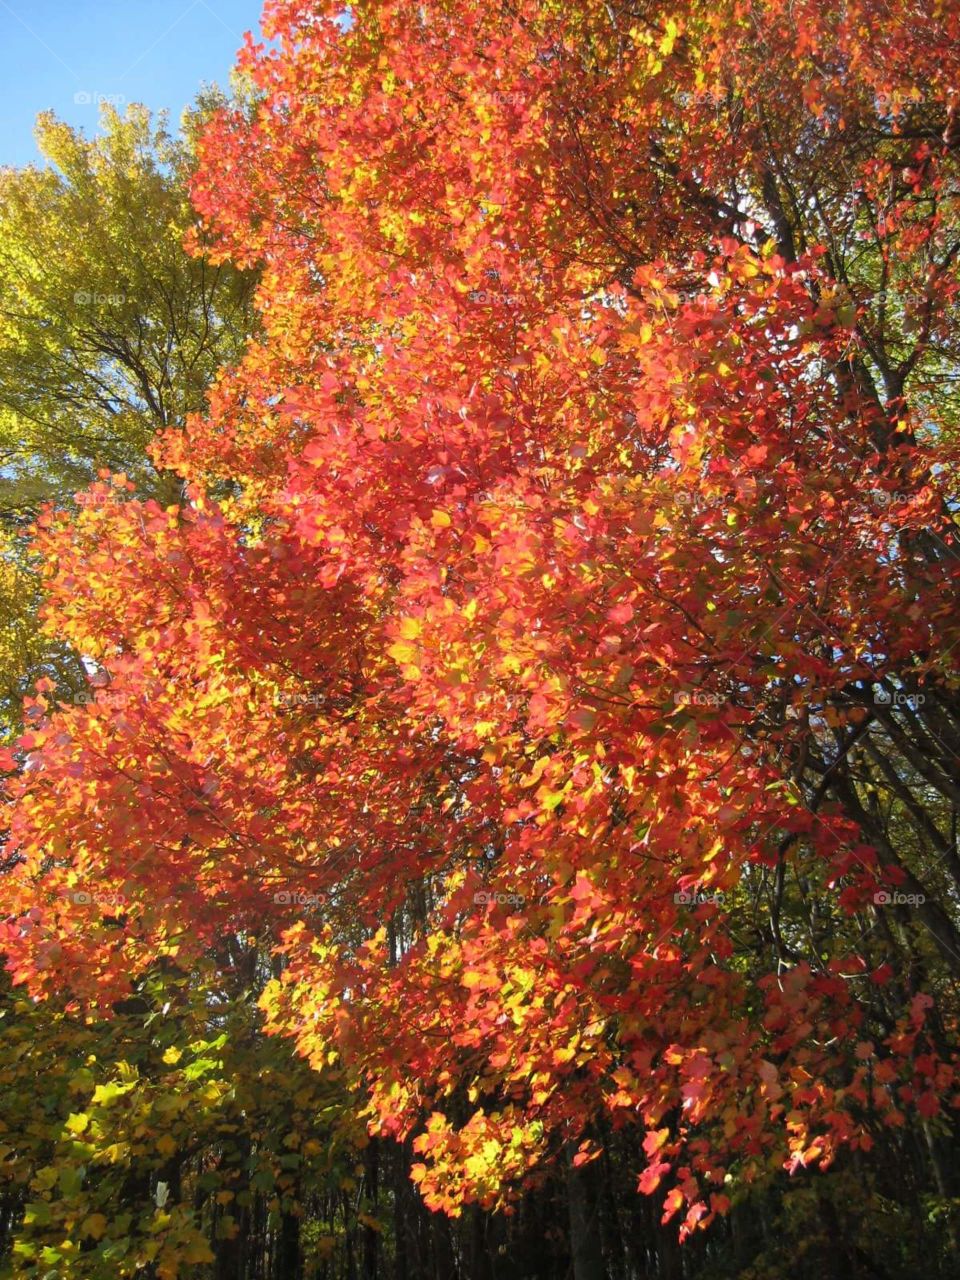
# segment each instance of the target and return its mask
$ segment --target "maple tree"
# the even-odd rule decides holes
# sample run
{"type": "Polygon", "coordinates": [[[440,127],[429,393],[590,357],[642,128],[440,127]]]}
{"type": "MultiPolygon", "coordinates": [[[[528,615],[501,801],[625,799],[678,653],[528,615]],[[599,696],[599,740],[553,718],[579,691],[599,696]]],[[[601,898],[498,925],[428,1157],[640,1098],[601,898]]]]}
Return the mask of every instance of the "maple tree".
{"type": "MultiPolygon", "coordinates": [[[[324,4],[292,0],[267,6],[268,47],[248,44],[240,65],[260,93],[248,108],[221,111],[202,137],[193,194],[218,258],[258,271],[262,332],[220,377],[206,413],[155,443],[155,464],[185,478],[186,504],[104,500],[39,520],[49,626],[85,656],[95,700],[63,707],[41,680],[10,770],[13,917],[1,937],[15,981],[44,996],[66,987],[84,1008],[108,1008],[159,961],[189,968],[227,933],[274,947],[278,972],[260,1000],[269,1024],[322,1073],[336,1067],[362,1093],[369,1131],[413,1146],[412,1177],[432,1210],[515,1212],[523,1193],[560,1174],[567,1180],[576,1279],[606,1274],[588,1210],[591,1171],[630,1134],[637,1184],[684,1241],[716,1223],[750,1184],[861,1159],[908,1124],[922,1132],[938,1190],[950,1200],[956,1080],[959,687],[956,413],[960,12],[953,4],[680,3],[634,11],[605,4],[324,4]],[[101,911],[74,899],[87,884],[105,898],[101,911]]],[[[122,477],[89,492],[123,497],[122,477]]]]}
{"type": "MultiPolygon", "coordinates": [[[[345,1207],[343,1188],[356,1187],[358,1125],[346,1111],[349,1097],[330,1074],[319,1080],[282,1041],[265,1041],[254,1000],[270,969],[254,948],[220,946],[186,974],[154,967],[134,999],[116,1003],[110,1020],[92,1022],[57,999],[33,1004],[0,982],[0,1273],[67,1276],[170,1275],[215,1265],[218,1275],[232,1277],[266,1259],[273,1276],[285,1275],[300,1247],[300,1217],[311,1207],[310,1247],[321,1258],[344,1238],[370,1233],[358,1218],[368,1201],[345,1207]]],[[[103,134],[91,141],[47,116],[39,121],[40,147],[57,168],[5,170],[0,178],[0,435],[5,463],[0,500],[5,528],[0,553],[0,723],[5,737],[23,732],[18,700],[41,671],[56,679],[58,698],[83,705],[89,698],[83,663],[59,634],[40,634],[36,620],[39,593],[27,526],[45,500],[68,512],[86,504],[85,484],[102,468],[124,469],[140,498],[179,493],[177,478],[157,471],[145,451],[152,432],[203,406],[206,386],[219,364],[239,352],[252,326],[252,277],[186,254],[181,238],[195,218],[185,188],[193,160],[190,140],[219,96],[211,94],[187,114],[181,135],[172,137],[141,108],[105,115],[103,134]]]]}
{"type": "MultiPolygon", "coordinates": [[[[375,1257],[382,1227],[376,1202],[378,1153],[349,1111],[349,1096],[334,1074],[311,1079],[309,1066],[291,1061],[292,1045],[265,1041],[255,999],[270,969],[255,947],[220,945],[186,973],[155,965],[133,999],[115,1003],[110,1021],[91,1021],[56,998],[33,1005],[0,982],[0,1274],[108,1277],[205,1271],[233,1280],[247,1268],[284,1278],[305,1262],[327,1265],[336,1251],[375,1257]]],[[[186,255],[180,241],[192,215],[185,192],[196,131],[219,95],[209,93],[186,115],[181,135],[173,139],[136,106],[124,118],[108,111],[102,136],[90,142],[46,117],[39,122],[41,146],[60,172],[4,171],[0,218],[2,312],[0,370],[5,468],[0,649],[3,733],[20,733],[19,697],[41,670],[57,679],[57,699],[84,704],[90,699],[82,663],[59,634],[40,635],[35,617],[38,594],[26,526],[44,498],[69,511],[109,495],[87,495],[81,487],[99,468],[123,466],[139,498],[180,492],[174,477],[156,471],[144,450],[152,430],[202,404],[211,373],[241,345],[253,322],[248,303],[252,278],[186,255]],[[151,419],[158,398],[141,399],[127,378],[133,368],[145,386],[162,388],[165,416],[151,419]],[[117,355],[116,363],[91,358],[93,341],[117,355]]],[[[79,905],[98,910],[97,893],[79,905]]]]}

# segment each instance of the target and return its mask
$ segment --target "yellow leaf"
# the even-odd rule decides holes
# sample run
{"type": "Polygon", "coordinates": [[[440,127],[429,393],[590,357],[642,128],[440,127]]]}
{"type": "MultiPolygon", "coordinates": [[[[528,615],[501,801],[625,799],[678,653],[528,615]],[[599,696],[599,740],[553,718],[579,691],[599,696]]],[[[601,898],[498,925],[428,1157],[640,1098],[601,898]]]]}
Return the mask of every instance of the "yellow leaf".
{"type": "Polygon", "coordinates": [[[399,630],[402,638],[406,640],[413,640],[419,637],[422,631],[422,623],[418,618],[410,617],[404,617],[401,621],[399,630]]]}
{"type": "Polygon", "coordinates": [[[107,1218],[102,1213],[94,1213],[85,1218],[81,1225],[81,1235],[86,1236],[90,1236],[98,1241],[105,1233],[107,1226],[107,1218]]]}
{"type": "Polygon", "coordinates": [[[673,49],[679,32],[679,28],[674,18],[669,18],[666,24],[665,34],[659,43],[659,52],[664,55],[669,55],[673,49]]]}
{"type": "Polygon", "coordinates": [[[211,1263],[215,1260],[214,1255],[207,1244],[203,1239],[198,1238],[190,1242],[183,1254],[183,1259],[189,1263],[211,1263]]]}
{"type": "Polygon", "coordinates": [[[448,513],[440,509],[434,509],[431,520],[434,527],[441,528],[451,526],[451,518],[448,513]]]}
{"type": "Polygon", "coordinates": [[[174,1138],[167,1134],[163,1134],[157,1141],[157,1147],[161,1154],[167,1157],[171,1156],[177,1149],[177,1144],[174,1138]]]}
{"type": "Polygon", "coordinates": [[[387,652],[390,657],[394,658],[397,663],[401,665],[413,663],[417,655],[416,649],[410,644],[404,641],[398,641],[388,648],[387,652]]]}

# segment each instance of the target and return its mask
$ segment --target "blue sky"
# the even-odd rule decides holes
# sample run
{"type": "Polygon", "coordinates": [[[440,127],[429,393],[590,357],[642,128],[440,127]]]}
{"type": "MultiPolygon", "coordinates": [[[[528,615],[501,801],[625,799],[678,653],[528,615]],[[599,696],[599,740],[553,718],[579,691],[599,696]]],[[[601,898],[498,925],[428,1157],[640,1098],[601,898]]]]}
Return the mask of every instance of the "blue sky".
{"type": "Polygon", "coordinates": [[[91,134],[97,130],[98,98],[108,98],[122,105],[136,100],[156,109],[168,107],[174,124],[203,82],[225,83],[246,29],[258,36],[261,0],[0,0],[0,47],[3,51],[4,91],[0,108],[0,164],[20,165],[39,159],[33,139],[34,120],[39,111],[51,108],[61,118],[91,134]]]}

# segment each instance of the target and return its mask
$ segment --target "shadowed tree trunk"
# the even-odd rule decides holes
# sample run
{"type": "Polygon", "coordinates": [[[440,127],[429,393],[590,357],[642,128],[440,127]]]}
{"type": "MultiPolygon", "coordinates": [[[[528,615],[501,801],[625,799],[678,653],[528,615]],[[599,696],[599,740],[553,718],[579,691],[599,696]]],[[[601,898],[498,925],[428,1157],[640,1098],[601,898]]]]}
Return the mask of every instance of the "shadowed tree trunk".
{"type": "Polygon", "coordinates": [[[595,1162],[576,1168],[573,1163],[575,1147],[568,1143],[565,1154],[567,1165],[566,1179],[571,1253],[574,1280],[606,1280],[606,1270],[603,1257],[599,1223],[599,1212],[596,1182],[595,1162]]]}

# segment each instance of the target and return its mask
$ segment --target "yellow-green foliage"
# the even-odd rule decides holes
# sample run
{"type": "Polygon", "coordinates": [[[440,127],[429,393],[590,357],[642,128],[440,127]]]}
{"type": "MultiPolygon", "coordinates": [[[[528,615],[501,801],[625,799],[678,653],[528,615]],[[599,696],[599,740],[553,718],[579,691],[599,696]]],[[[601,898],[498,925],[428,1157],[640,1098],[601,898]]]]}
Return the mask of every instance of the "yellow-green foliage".
{"type": "Polygon", "coordinates": [[[69,689],[79,673],[67,655],[38,641],[33,621],[37,601],[24,532],[44,502],[67,504],[104,468],[127,473],[141,492],[168,502],[178,499],[177,484],[153,468],[146,451],[155,431],[175,427],[204,406],[206,390],[218,369],[238,356],[250,328],[252,278],[185,253],[183,238],[195,221],[187,192],[196,122],[191,118],[183,138],[175,138],[144,107],[132,106],[123,117],[111,109],[104,113],[101,134],[91,141],[47,113],[38,120],[38,141],[48,165],[0,171],[0,530],[0,732],[11,733],[26,684],[43,668],[69,689]]]}

